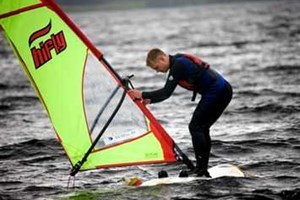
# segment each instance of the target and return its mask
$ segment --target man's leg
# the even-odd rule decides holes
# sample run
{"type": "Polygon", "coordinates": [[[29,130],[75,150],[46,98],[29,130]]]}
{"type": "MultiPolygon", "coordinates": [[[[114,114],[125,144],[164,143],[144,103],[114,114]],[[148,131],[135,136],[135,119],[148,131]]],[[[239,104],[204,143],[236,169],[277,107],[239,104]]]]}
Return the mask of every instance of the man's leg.
{"type": "Polygon", "coordinates": [[[200,174],[207,170],[208,166],[209,159],[211,147],[210,128],[221,115],[231,100],[232,96],[232,90],[230,85],[227,83],[225,89],[221,93],[216,95],[214,98],[210,97],[209,98],[203,97],[198,104],[194,112],[193,116],[189,125],[189,129],[192,137],[192,140],[196,158],[198,171],[199,171],[198,175],[201,176],[204,174],[200,174]]]}
{"type": "Polygon", "coordinates": [[[193,116],[189,125],[189,129],[192,137],[192,141],[194,149],[196,161],[197,161],[196,166],[196,170],[194,170],[194,173],[198,174],[200,176],[204,175],[204,173],[206,173],[208,166],[209,157],[211,146],[211,141],[209,133],[209,127],[210,129],[209,122],[211,121],[209,115],[212,104],[207,102],[204,101],[206,100],[201,99],[194,112],[193,116]]]}
{"type": "Polygon", "coordinates": [[[210,121],[208,121],[208,124],[210,128],[218,119],[222,114],[226,108],[229,104],[232,98],[232,89],[229,83],[226,83],[225,86],[224,90],[219,94],[218,94],[215,102],[216,102],[214,107],[211,111],[210,116],[210,121]]]}

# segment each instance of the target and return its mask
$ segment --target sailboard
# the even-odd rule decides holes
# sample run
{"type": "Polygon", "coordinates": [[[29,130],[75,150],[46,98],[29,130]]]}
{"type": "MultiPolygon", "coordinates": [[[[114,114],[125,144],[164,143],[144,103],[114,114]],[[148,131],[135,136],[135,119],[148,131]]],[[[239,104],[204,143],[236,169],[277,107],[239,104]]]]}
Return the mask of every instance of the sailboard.
{"type": "Polygon", "coordinates": [[[138,101],[134,101],[127,91],[132,87],[129,76],[121,77],[108,62],[104,56],[59,7],[53,0],[28,0],[24,1],[8,0],[0,0],[0,27],[23,68],[46,111],[53,126],[54,131],[72,166],[71,176],[75,176],[78,171],[124,166],[182,161],[191,167],[192,164],[161,125],[144,105],[138,101]]]}
{"type": "Polygon", "coordinates": [[[129,179],[124,182],[129,186],[152,186],[161,185],[176,184],[180,184],[187,183],[200,180],[209,180],[218,178],[223,177],[245,177],[246,175],[238,166],[230,164],[222,164],[214,166],[208,169],[208,171],[211,177],[197,177],[193,176],[187,177],[182,177],[174,176],[162,178],[157,178],[144,181],[143,180],[136,177],[129,179]]]}

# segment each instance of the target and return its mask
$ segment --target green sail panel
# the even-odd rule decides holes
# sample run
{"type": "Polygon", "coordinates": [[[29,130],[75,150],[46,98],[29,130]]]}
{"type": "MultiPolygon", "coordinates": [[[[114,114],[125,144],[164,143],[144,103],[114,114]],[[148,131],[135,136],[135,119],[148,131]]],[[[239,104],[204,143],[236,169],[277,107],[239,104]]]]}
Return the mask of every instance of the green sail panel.
{"type": "MultiPolygon", "coordinates": [[[[92,145],[118,103],[124,91],[124,87],[119,76],[103,59],[103,55],[59,8],[53,1],[47,0],[23,2],[11,0],[0,1],[0,26],[20,62],[32,85],[48,113],[58,139],[65,151],[70,161],[73,166],[82,159],[87,151],[92,145]]],[[[134,102],[131,97],[127,94],[120,109],[91,152],[81,170],[142,164],[168,162],[175,162],[177,158],[174,148],[174,142],[145,106],[138,102],[134,102]]]]}
{"type": "Polygon", "coordinates": [[[0,18],[3,17],[4,14],[15,14],[19,12],[21,12],[29,8],[37,7],[42,5],[40,0],[15,0],[12,4],[12,1],[10,0],[0,0],[0,6],[1,4],[0,13],[0,18]]]}

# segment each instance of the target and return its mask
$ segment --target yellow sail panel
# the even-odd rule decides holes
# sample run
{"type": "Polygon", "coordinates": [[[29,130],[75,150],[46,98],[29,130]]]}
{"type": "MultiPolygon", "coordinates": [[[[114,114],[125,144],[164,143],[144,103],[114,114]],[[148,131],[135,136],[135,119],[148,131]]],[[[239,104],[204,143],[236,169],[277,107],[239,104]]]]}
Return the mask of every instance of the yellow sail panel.
{"type": "MultiPolygon", "coordinates": [[[[64,148],[74,168],[74,175],[79,169],[83,170],[107,167],[166,162],[173,162],[177,160],[177,156],[174,150],[174,142],[152,115],[146,107],[139,102],[134,102],[126,92],[124,82],[107,62],[102,55],[64,13],[50,0],[41,0],[41,5],[25,7],[20,10],[6,13],[0,16],[0,25],[20,61],[32,84],[44,105],[47,111],[59,140],[64,148]],[[122,106],[118,110],[117,115],[113,114],[118,102],[122,102],[122,106]]],[[[8,0],[12,5],[19,1],[8,0]]],[[[4,9],[0,6],[0,12],[5,13],[4,9]]],[[[15,8],[19,7],[11,5],[15,8]]]]}
{"type": "Polygon", "coordinates": [[[62,20],[51,10],[46,7],[39,8],[24,12],[1,19],[0,22],[6,36],[12,45],[24,68],[44,105],[65,149],[67,149],[68,155],[72,161],[82,156],[82,152],[81,148],[88,148],[90,145],[90,140],[86,123],[82,98],[82,78],[87,55],[87,48],[84,44],[62,20]],[[77,148],[80,143],[80,149],[77,148]]]}
{"type": "Polygon", "coordinates": [[[20,12],[23,10],[25,10],[31,7],[41,6],[41,1],[39,0],[14,0],[13,4],[11,1],[12,0],[0,0],[0,19],[2,14],[2,16],[6,15],[10,15],[14,13],[20,12]]]}

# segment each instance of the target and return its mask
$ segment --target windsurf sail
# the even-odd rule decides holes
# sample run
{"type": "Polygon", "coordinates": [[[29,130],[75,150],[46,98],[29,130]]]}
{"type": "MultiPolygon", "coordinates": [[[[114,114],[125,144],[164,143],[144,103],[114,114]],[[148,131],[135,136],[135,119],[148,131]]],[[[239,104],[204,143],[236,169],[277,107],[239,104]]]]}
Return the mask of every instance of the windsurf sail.
{"type": "Polygon", "coordinates": [[[39,98],[47,112],[59,141],[63,147],[72,165],[77,171],[93,169],[153,163],[172,162],[182,159],[184,155],[164,129],[145,106],[139,102],[135,102],[127,93],[129,80],[121,78],[105,59],[101,51],[97,49],[61,9],[51,0],[28,0],[24,1],[14,0],[0,0],[0,27],[20,62],[39,98]]]}

